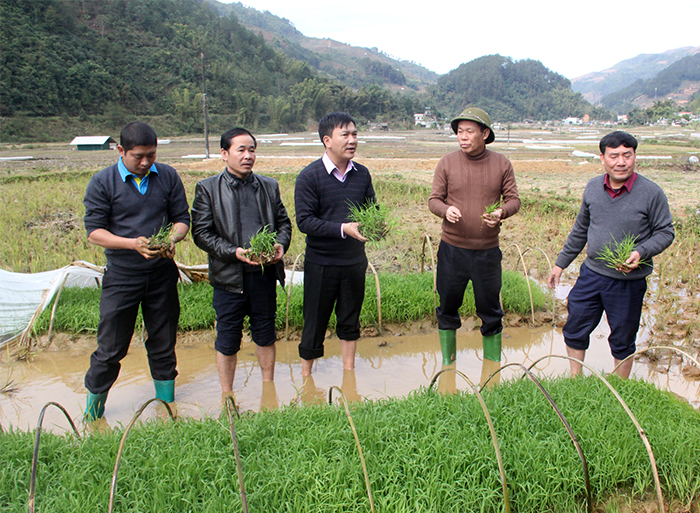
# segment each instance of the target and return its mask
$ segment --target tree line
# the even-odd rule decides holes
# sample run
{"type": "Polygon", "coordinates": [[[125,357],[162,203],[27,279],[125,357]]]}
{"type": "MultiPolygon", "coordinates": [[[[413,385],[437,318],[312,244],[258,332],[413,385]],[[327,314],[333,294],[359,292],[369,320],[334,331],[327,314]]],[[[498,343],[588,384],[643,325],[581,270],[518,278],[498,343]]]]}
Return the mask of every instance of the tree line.
{"type": "Polygon", "coordinates": [[[354,91],[340,83],[320,76],[305,62],[289,58],[271,48],[262,37],[244,28],[234,16],[221,17],[204,4],[191,0],[105,0],[99,1],[50,0],[15,2],[11,0],[0,0],[2,31],[2,74],[0,78],[0,116],[55,116],[66,114],[70,116],[102,115],[117,108],[135,115],[171,114],[186,128],[196,128],[201,110],[202,71],[200,53],[204,55],[206,85],[210,112],[233,115],[245,126],[278,130],[303,130],[310,119],[317,119],[329,110],[346,109],[365,119],[387,119],[412,120],[414,111],[423,107],[415,95],[393,94],[379,87],[369,86],[354,91]]]}
{"type": "Polygon", "coordinates": [[[0,115],[5,118],[63,116],[121,118],[127,112],[130,117],[168,115],[181,132],[196,132],[202,129],[201,110],[202,74],[204,70],[210,112],[255,130],[293,131],[305,129],[331,110],[347,110],[361,122],[376,121],[412,126],[413,114],[429,107],[448,118],[458,114],[467,104],[480,104],[497,120],[554,119],[591,112],[592,106],[571,90],[569,81],[533,60],[516,61],[496,55],[479,58],[441,77],[436,85],[423,95],[409,89],[395,94],[371,81],[373,77],[398,85],[407,83],[402,72],[374,59],[362,59],[364,86],[352,88],[334,79],[320,75],[308,63],[277,52],[261,36],[244,28],[233,13],[223,17],[202,1],[183,0],[0,0],[0,115]]]}

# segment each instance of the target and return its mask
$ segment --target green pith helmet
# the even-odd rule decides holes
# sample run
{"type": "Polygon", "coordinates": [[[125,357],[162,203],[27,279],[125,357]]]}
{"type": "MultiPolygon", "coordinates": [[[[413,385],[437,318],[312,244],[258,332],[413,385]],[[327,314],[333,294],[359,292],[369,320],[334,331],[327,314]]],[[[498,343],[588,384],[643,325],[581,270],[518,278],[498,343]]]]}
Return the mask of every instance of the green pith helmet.
{"type": "Polygon", "coordinates": [[[465,120],[477,122],[489,129],[489,135],[485,141],[485,144],[489,144],[494,141],[495,137],[493,130],[491,127],[491,117],[482,109],[474,107],[468,107],[457,117],[451,121],[451,125],[454,132],[457,133],[458,126],[459,122],[465,120]]]}

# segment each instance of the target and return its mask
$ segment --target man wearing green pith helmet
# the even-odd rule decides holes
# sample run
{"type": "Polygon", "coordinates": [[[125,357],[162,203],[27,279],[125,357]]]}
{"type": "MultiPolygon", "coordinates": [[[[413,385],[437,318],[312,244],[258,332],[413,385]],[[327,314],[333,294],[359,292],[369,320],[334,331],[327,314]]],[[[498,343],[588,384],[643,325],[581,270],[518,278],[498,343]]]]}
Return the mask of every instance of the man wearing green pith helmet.
{"type": "Polygon", "coordinates": [[[430,211],[443,219],[437,266],[437,286],[440,302],[437,312],[438,325],[444,365],[452,364],[456,358],[456,331],[461,325],[459,311],[469,280],[473,285],[477,315],[482,321],[481,329],[485,359],[500,362],[503,311],[500,304],[501,276],[501,252],[498,246],[501,222],[519,212],[520,203],[512,164],[504,155],[485,149],[495,139],[489,115],[481,108],[469,107],[450,123],[461,148],[442,157],[436,167],[429,204],[430,211]]]}

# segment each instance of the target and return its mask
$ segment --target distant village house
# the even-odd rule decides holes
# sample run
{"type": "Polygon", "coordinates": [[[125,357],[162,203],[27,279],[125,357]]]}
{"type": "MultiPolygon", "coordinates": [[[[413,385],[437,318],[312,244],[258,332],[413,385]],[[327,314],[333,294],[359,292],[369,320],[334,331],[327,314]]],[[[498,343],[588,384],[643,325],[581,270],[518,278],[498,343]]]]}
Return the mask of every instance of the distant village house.
{"type": "Polygon", "coordinates": [[[414,113],[414,125],[419,125],[422,127],[433,127],[437,123],[437,119],[432,113],[430,108],[426,108],[424,113],[414,113]]]}
{"type": "Polygon", "coordinates": [[[85,136],[81,137],[75,137],[69,145],[76,146],[78,151],[88,151],[109,150],[112,144],[116,145],[116,141],[112,138],[108,136],[85,136]]]}

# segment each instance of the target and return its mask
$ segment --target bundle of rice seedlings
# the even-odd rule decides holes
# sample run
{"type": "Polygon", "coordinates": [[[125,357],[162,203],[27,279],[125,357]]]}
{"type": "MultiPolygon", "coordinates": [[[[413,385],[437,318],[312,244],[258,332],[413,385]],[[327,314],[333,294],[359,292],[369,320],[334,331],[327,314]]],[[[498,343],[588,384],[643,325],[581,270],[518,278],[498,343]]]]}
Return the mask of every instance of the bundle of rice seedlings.
{"type": "Polygon", "coordinates": [[[481,223],[482,227],[486,218],[491,218],[493,213],[497,209],[501,207],[501,202],[499,201],[497,202],[489,205],[485,207],[485,211],[483,215],[482,214],[482,219],[481,223]]]}
{"type": "MultiPolygon", "coordinates": [[[[596,259],[603,261],[607,267],[617,270],[624,273],[631,270],[626,263],[635,247],[638,236],[633,236],[627,233],[619,243],[613,236],[611,242],[605,245],[603,249],[598,255],[596,259]]],[[[650,265],[649,260],[643,259],[638,262],[638,266],[646,265],[650,265]]]]}
{"type": "Polygon", "coordinates": [[[163,254],[168,251],[172,243],[171,235],[172,231],[172,223],[165,224],[165,221],[161,226],[149,239],[148,249],[159,252],[163,254]]]}
{"type": "Polygon", "coordinates": [[[358,229],[361,235],[365,237],[369,243],[379,242],[385,238],[395,226],[396,222],[392,216],[389,208],[381,204],[372,202],[360,206],[353,204],[349,204],[351,221],[359,223],[358,229]]]}
{"type": "Polygon", "coordinates": [[[262,228],[250,239],[249,248],[247,255],[249,259],[263,266],[270,263],[274,258],[275,254],[276,232],[270,231],[269,226],[267,225],[262,228]]]}

